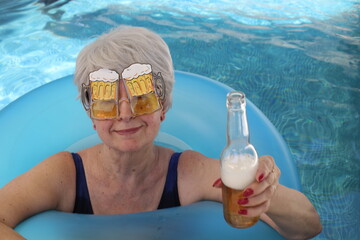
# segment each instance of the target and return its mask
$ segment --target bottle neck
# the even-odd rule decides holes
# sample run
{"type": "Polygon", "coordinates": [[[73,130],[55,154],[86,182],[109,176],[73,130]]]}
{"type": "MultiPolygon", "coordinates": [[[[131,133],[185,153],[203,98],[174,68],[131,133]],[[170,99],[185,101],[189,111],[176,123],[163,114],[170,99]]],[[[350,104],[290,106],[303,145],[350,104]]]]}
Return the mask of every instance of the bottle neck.
{"type": "Polygon", "coordinates": [[[245,107],[244,109],[238,110],[228,110],[228,114],[227,133],[227,138],[228,144],[236,142],[238,142],[241,144],[248,145],[249,143],[249,133],[246,115],[246,112],[245,107]]]}
{"type": "Polygon", "coordinates": [[[227,137],[228,145],[235,143],[241,144],[241,145],[245,146],[249,144],[249,132],[246,113],[246,104],[245,95],[239,91],[235,93],[231,93],[228,97],[227,102],[228,113],[227,132],[227,137]]]}

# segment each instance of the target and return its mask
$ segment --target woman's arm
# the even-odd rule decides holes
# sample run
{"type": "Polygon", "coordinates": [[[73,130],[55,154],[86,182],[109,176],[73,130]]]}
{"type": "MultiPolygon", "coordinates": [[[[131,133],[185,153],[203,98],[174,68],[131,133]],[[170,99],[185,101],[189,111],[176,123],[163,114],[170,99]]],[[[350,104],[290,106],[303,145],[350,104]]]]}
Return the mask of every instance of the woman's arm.
{"type": "MultiPolygon", "coordinates": [[[[270,156],[261,156],[259,166],[256,175],[256,181],[251,184],[246,188],[249,196],[239,199],[242,206],[247,206],[247,211],[242,213],[247,216],[260,216],[262,220],[271,226],[287,239],[305,239],[310,238],[318,234],[322,228],[318,214],[306,196],[296,190],[291,189],[279,184],[280,171],[276,165],[274,159],[270,156]]],[[[206,200],[218,201],[222,202],[222,195],[219,189],[223,186],[220,178],[220,163],[218,159],[208,158],[198,152],[192,151],[187,151],[183,153],[179,163],[179,192],[182,204],[189,204],[197,201],[206,200]],[[214,187],[210,186],[214,181],[214,187]]]]}
{"type": "Polygon", "coordinates": [[[262,219],[288,239],[307,239],[315,236],[321,232],[322,228],[319,216],[315,209],[308,199],[300,192],[286,187],[282,185],[279,185],[272,198],[268,211],[261,216],[262,219]]]}
{"type": "Polygon", "coordinates": [[[25,240],[25,238],[23,237],[11,228],[5,224],[0,221],[0,237],[1,235],[2,239],[11,240],[25,240]]]}
{"type": "Polygon", "coordinates": [[[19,176],[0,189],[0,235],[4,234],[13,235],[15,240],[16,233],[10,228],[13,228],[25,219],[38,213],[51,209],[56,209],[64,211],[70,210],[73,194],[71,194],[75,187],[70,184],[76,184],[72,181],[75,175],[74,167],[69,158],[71,155],[65,152],[53,155],[27,172],[19,176]]]}

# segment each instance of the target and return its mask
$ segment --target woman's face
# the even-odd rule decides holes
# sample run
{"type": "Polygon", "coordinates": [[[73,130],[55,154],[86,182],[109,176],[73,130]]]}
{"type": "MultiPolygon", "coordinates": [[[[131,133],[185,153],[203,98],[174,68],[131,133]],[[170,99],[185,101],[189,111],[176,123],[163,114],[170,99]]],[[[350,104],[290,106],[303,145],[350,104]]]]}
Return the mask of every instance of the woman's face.
{"type": "MultiPolygon", "coordinates": [[[[119,108],[120,112],[118,117],[113,120],[93,120],[94,126],[99,136],[106,145],[122,152],[127,152],[138,151],[147,146],[152,144],[159,131],[161,122],[164,119],[165,115],[162,109],[159,110],[153,113],[140,116],[134,116],[131,110],[129,101],[123,100],[120,103],[119,108]]],[[[126,90],[122,81],[119,83],[120,89],[120,99],[127,98],[126,90]]]]}

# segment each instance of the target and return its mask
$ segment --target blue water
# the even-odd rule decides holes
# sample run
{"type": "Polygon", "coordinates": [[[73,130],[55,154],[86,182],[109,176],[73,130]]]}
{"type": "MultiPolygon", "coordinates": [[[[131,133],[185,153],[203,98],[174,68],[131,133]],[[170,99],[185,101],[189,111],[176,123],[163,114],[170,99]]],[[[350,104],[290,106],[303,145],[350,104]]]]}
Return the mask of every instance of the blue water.
{"type": "Polygon", "coordinates": [[[16,1],[0,1],[0,109],[31,90],[53,80],[73,73],[76,57],[81,48],[102,33],[120,24],[148,27],[160,34],[170,47],[176,69],[201,74],[227,84],[236,89],[244,91],[250,100],[256,104],[274,124],[287,142],[299,171],[303,191],[319,211],[324,230],[316,239],[360,239],[360,102],[360,0],[304,0],[300,1],[292,0],[233,1],[227,0],[118,1],[105,0],[41,1],[20,0],[16,1]],[[55,2],[46,6],[45,2],[55,2]]]}

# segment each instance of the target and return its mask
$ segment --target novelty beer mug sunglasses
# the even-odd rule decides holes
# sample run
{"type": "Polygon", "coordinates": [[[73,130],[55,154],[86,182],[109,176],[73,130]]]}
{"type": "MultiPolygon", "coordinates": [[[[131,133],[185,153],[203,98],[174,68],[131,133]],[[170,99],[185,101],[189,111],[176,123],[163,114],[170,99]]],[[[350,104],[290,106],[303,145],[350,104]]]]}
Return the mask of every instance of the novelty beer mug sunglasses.
{"type": "Polygon", "coordinates": [[[127,94],[127,98],[123,97],[119,100],[119,84],[121,84],[118,72],[107,69],[100,69],[89,74],[89,84],[82,84],[81,97],[83,105],[86,111],[90,112],[90,117],[97,120],[116,119],[120,113],[119,110],[121,101],[126,101],[130,103],[131,110],[134,116],[139,116],[152,113],[162,108],[162,102],[165,96],[165,84],[163,79],[161,73],[155,74],[152,73],[151,65],[135,63],[122,71],[122,78],[127,94]]]}

